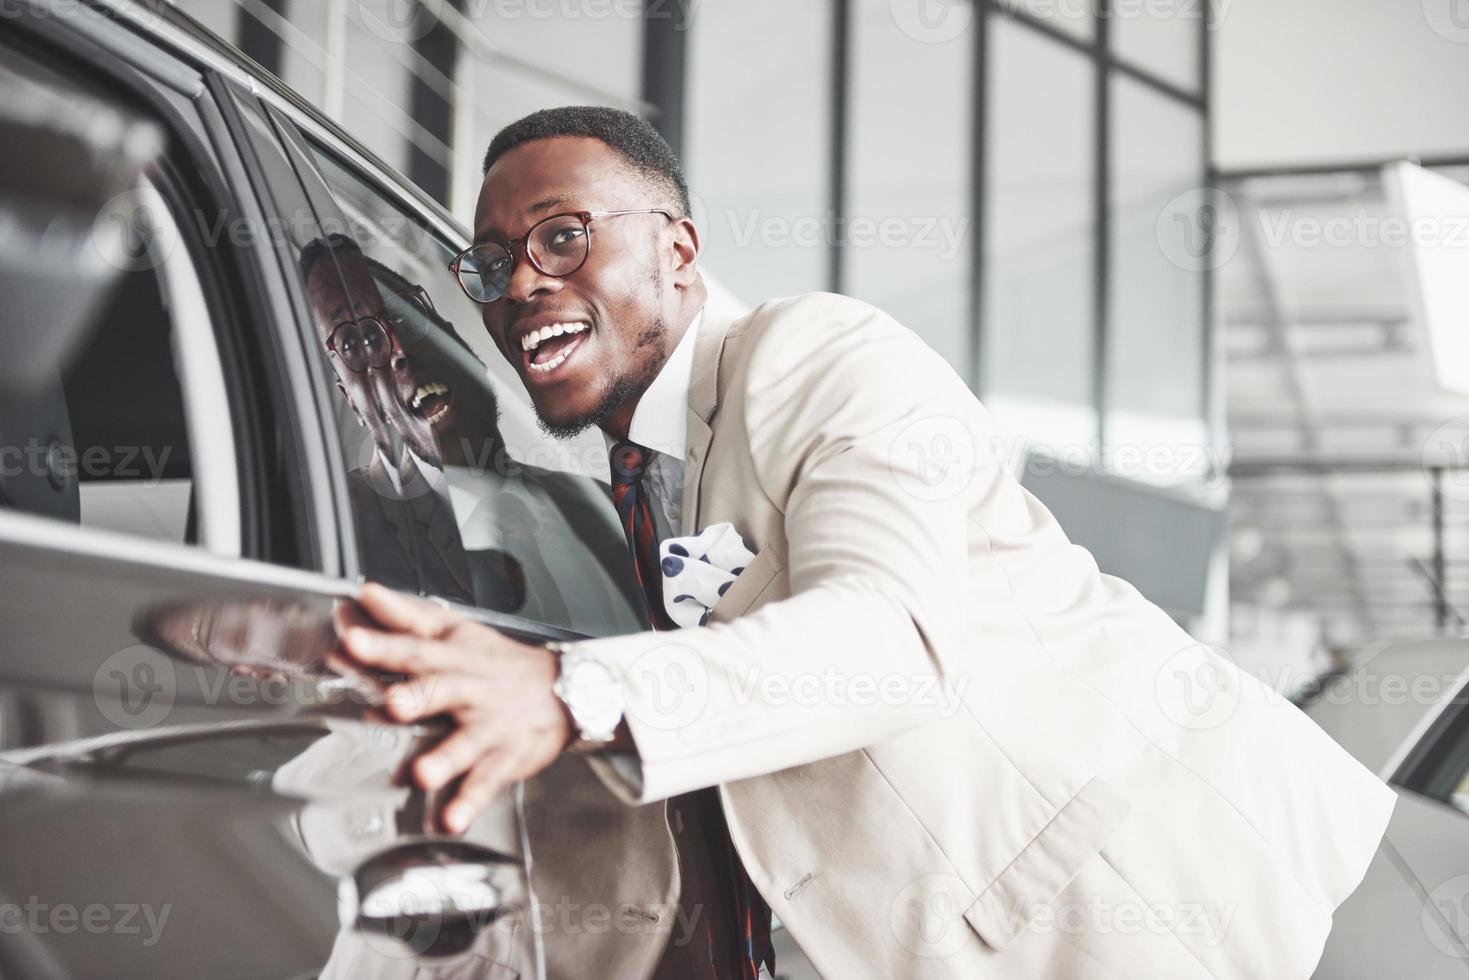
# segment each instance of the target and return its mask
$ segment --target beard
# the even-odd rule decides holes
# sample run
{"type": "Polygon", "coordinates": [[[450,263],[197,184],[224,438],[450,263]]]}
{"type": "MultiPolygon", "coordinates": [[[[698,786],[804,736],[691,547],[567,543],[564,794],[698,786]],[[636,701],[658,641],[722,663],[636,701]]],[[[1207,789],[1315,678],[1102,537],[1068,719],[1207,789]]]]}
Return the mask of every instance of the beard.
{"type": "MultiPolygon", "coordinates": [[[[546,419],[537,411],[538,424],[543,433],[553,438],[565,440],[575,438],[594,426],[601,427],[632,399],[639,397],[649,386],[662,368],[665,358],[648,357],[643,362],[612,379],[602,397],[590,411],[569,420],[553,421],[546,419]]],[[[670,331],[666,319],[661,313],[639,334],[634,346],[634,354],[661,343],[670,331]]]]}

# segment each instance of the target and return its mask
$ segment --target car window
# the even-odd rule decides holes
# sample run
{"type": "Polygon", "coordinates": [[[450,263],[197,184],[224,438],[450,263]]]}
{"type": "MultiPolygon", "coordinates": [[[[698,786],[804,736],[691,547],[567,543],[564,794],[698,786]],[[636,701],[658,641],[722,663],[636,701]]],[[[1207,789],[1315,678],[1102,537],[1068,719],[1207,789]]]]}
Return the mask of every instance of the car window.
{"type": "Polygon", "coordinates": [[[239,554],[238,496],[229,421],[213,329],[195,268],[173,217],[161,131],[131,110],[19,56],[8,56],[0,73],[0,125],[6,130],[8,163],[0,168],[0,332],[5,364],[0,370],[0,508],[182,544],[202,542],[221,552],[239,554]],[[205,458],[223,461],[207,478],[213,498],[207,504],[197,478],[205,458]]]}
{"type": "Polygon", "coordinates": [[[596,437],[559,441],[542,434],[521,384],[481,326],[479,307],[464,296],[446,267],[457,250],[330,152],[313,147],[314,158],[349,227],[308,245],[300,261],[317,330],[337,388],[336,420],[348,458],[350,496],[363,572],[370,578],[593,635],[631,632],[643,626],[641,605],[607,488],[606,448],[596,437]],[[328,255],[340,275],[315,274],[328,255]]]}

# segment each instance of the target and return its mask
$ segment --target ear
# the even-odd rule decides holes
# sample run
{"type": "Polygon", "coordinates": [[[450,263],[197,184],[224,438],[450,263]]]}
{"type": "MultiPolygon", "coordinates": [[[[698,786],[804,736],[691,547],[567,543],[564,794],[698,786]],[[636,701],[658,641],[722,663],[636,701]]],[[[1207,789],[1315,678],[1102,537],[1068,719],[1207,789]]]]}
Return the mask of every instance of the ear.
{"type": "Polygon", "coordinates": [[[675,219],[670,228],[671,241],[670,260],[670,277],[674,287],[686,287],[699,280],[697,262],[701,249],[701,243],[698,230],[692,219],[688,217],[675,219]]]}

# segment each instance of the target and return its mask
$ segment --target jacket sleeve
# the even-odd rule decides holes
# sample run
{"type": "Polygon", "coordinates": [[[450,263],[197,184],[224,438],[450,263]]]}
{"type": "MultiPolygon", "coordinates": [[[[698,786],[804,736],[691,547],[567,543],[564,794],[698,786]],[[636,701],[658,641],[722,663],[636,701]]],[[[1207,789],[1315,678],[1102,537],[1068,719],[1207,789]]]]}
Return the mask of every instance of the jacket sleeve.
{"type": "Polygon", "coordinates": [[[732,621],[670,633],[644,633],[577,643],[614,667],[623,677],[627,716],[641,768],[598,758],[593,764],[604,781],[628,802],[649,802],[710,785],[766,774],[863,748],[922,723],[942,704],[941,694],[962,668],[967,598],[971,506],[1007,476],[1000,447],[977,400],[948,365],[912,333],[867,304],[827,293],[773,303],[757,312],[742,341],[748,346],[745,372],[736,373],[752,465],[763,491],[784,516],[791,595],[732,621]]]}

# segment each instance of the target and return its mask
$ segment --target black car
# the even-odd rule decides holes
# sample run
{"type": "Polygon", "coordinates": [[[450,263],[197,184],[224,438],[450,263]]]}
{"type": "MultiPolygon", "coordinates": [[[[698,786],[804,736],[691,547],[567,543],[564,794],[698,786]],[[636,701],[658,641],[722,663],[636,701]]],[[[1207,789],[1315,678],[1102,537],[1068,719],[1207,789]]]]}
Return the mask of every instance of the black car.
{"type": "Polygon", "coordinates": [[[502,801],[460,840],[434,834],[434,802],[404,783],[402,763],[442,731],[377,725],[367,720],[376,687],[327,672],[332,606],[365,577],[436,598],[523,638],[556,639],[640,630],[646,623],[606,487],[606,445],[545,438],[520,385],[445,266],[468,237],[443,210],[271,77],[167,4],[15,0],[0,22],[0,644],[0,774],[4,795],[0,851],[0,975],[11,977],[533,976],[539,973],[534,891],[526,888],[525,846],[616,804],[574,760],[558,764],[502,801]]]}

